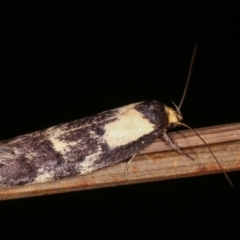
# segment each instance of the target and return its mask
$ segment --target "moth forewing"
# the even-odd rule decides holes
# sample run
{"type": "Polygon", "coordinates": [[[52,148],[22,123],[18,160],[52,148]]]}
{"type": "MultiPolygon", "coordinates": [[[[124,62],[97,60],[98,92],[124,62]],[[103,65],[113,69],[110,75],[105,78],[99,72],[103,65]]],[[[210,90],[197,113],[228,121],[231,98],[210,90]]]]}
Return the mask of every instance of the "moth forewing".
{"type": "Polygon", "coordinates": [[[128,105],[120,108],[107,111],[89,117],[63,124],[40,131],[20,136],[6,142],[0,153],[0,183],[7,186],[16,185],[22,185],[35,182],[41,182],[59,179],[80,174],[85,174],[124,160],[138,153],[152,142],[167,129],[169,122],[168,116],[164,104],[156,101],[147,101],[128,105]]]}

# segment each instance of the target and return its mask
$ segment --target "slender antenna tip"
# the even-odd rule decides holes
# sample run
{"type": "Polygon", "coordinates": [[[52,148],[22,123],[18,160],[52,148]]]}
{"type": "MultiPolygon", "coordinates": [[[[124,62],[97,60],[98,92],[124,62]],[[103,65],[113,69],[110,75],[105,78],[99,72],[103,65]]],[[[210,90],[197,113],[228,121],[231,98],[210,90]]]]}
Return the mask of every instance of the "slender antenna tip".
{"type": "Polygon", "coordinates": [[[182,98],[178,107],[179,111],[180,110],[186,95],[186,93],[189,83],[192,72],[193,65],[195,58],[198,47],[198,45],[195,45],[191,60],[190,65],[190,66],[189,70],[186,84],[184,90],[182,98]]]}

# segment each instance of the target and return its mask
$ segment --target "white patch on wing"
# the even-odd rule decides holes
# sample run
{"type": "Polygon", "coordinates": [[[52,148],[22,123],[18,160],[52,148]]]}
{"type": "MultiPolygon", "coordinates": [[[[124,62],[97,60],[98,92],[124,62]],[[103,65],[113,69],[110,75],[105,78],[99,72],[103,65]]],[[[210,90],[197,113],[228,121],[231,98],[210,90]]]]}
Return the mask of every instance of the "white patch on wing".
{"type": "Polygon", "coordinates": [[[138,102],[136,103],[135,103],[127,105],[124,106],[116,109],[114,110],[118,110],[118,113],[116,114],[120,115],[125,113],[129,110],[134,109],[135,111],[134,107],[139,104],[143,102],[138,102]]]}
{"type": "Polygon", "coordinates": [[[102,154],[102,151],[100,147],[99,147],[97,151],[94,153],[86,157],[84,161],[80,163],[79,162],[79,167],[81,170],[81,174],[84,174],[92,171],[95,169],[91,166],[93,166],[95,161],[98,159],[99,159],[100,154],[102,154]]]}
{"type": "Polygon", "coordinates": [[[145,135],[148,134],[154,130],[155,125],[151,123],[148,119],[144,118],[142,114],[133,108],[140,103],[135,103],[118,109],[119,113],[118,119],[113,122],[106,124],[105,129],[105,133],[103,137],[103,138],[111,148],[112,148],[128,144],[129,143],[136,140],[145,135]]]}
{"type": "Polygon", "coordinates": [[[38,183],[42,182],[45,182],[50,180],[53,179],[53,174],[48,172],[44,171],[44,169],[40,169],[38,173],[39,174],[35,180],[34,178],[34,182],[40,182],[38,183]]]}
{"type": "Polygon", "coordinates": [[[52,142],[54,150],[58,152],[64,154],[66,150],[67,151],[70,146],[74,146],[78,144],[78,142],[77,141],[65,142],[67,141],[62,141],[59,139],[60,135],[64,134],[65,132],[65,135],[67,131],[62,131],[59,127],[58,129],[54,129],[51,133],[51,131],[49,131],[50,133],[48,139],[52,142]]]}

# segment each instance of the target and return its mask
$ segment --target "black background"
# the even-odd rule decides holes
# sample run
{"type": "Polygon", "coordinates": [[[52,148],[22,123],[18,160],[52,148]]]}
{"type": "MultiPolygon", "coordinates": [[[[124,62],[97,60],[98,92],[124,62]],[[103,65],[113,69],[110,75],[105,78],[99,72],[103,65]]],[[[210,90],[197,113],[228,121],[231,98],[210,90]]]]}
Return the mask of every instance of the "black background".
{"type": "MultiPolygon", "coordinates": [[[[73,120],[105,110],[144,100],[159,100],[170,106],[172,101],[179,103],[184,89],[193,48],[197,43],[199,47],[190,84],[182,110],[185,122],[193,128],[240,122],[239,103],[239,39],[239,9],[233,1],[224,4],[208,1],[165,1],[165,3],[132,1],[81,1],[77,3],[44,3],[37,1],[24,1],[20,3],[1,3],[0,90],[1,115],[0,122],[0,139],[5,139],[73,120]]],[[[1,235],[8,239],[14,236],[25,237],[57,238],[61,236],[67,239],[96,237],[101,238],[112,238],[129,236],[151,238],[181,237],[186,236],[197,238],[240,239],[240,172],[228,174],[235,186],[231,188],[222,174],[113,188],[87,191],[0,202],[1,235]]]]}

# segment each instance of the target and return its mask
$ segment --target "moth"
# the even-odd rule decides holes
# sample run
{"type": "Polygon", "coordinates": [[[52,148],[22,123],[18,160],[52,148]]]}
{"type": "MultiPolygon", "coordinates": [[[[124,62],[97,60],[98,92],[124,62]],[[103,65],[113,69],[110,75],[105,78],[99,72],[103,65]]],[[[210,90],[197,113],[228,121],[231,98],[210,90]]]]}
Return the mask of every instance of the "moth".
{"type": "Polygon", "coordinates": [[[180,109],[185,95],[191,72],[193,60],[196,52],[195,48],[190,67],[189,75],[181,103],[175,110],[157,101],[146,101],[135,103],[118,108],[110,110],[88,117],[52,127],[47,129],[20,136],[0,144],[0,184],[4,186],[17,186],[31,183],[44,182],[52,180],[56,180],[71,176],[85,174],[130,158],[138,153],[151,143],[157,138],[162,135],[171,145],[176,150],[180,153],[186,155],[175,145],[167,134],[168,129],[182,124],[182,116],[180,109]]]}

